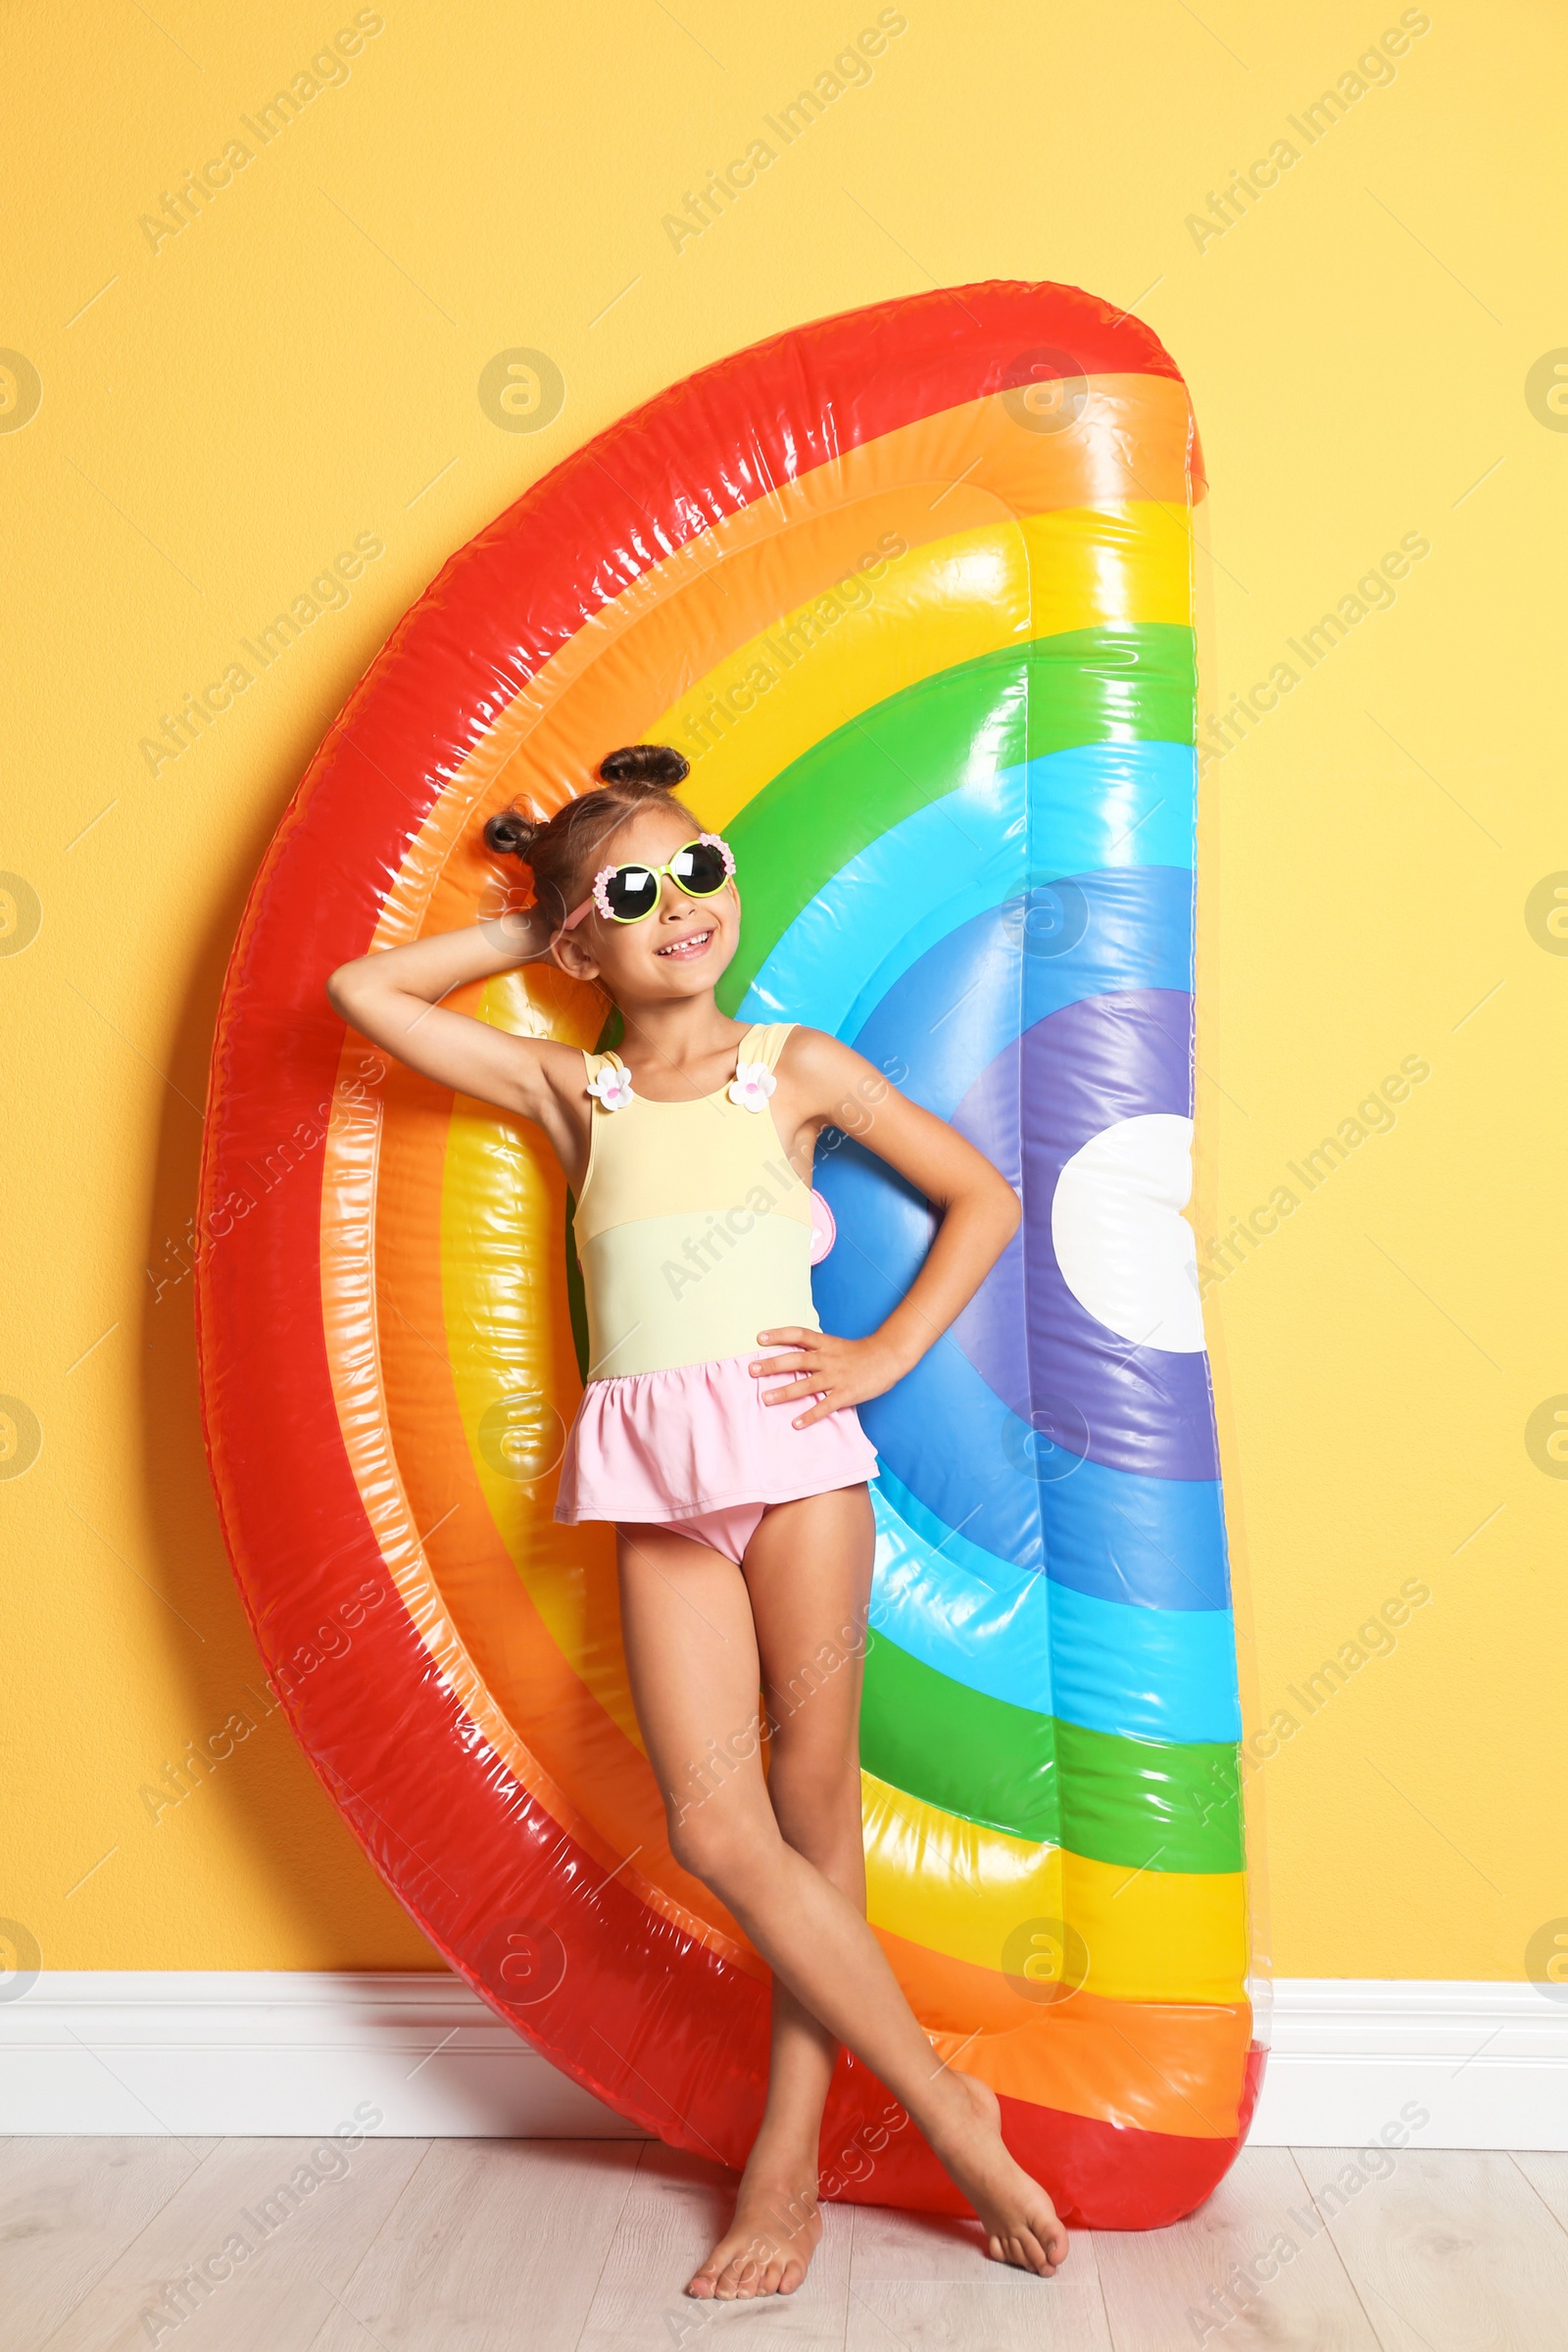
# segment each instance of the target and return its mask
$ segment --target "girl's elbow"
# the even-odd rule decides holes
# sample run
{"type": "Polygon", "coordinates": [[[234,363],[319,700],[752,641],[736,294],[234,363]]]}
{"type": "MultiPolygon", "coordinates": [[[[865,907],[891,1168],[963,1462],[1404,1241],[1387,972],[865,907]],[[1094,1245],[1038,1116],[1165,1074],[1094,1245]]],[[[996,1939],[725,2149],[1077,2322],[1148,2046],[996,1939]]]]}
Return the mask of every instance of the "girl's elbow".
{"type": "Polygon", "coordinates": [[[356,962],[350,962],[336,968],[326,979],[324,991],[328,1003],[335,1013],[345,1020],[353,1020],[354,978],[360,968],[356,962]]]}

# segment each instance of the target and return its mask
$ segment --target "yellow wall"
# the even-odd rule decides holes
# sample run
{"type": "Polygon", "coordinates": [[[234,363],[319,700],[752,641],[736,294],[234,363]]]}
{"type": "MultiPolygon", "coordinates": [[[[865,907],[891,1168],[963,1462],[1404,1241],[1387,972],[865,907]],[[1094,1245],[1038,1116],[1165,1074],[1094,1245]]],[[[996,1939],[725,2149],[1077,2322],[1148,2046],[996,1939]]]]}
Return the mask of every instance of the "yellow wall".
{"type": "Polygon", "coordinates": [[[4,144],[13,223],[1,338],[38,370],[38,414],[0,442],[10,544],[0,591],[16,672],[1,861],[37,894],[42,929],[0,972],[12,1059],[5,1244],[14,1292],[0,1380],[39,1419],[42,1452],[0,1495],[12,1580],[14,1743],[1,1901],[57,1968],[419,1966],[432,1956],[353,1846],[275,1714],[199,1791],[154,1820],[140,1792],[262,1683],[217,1533],[198,1426],[189,1279],[181,1273],[216,998],[247,884],[317,740],[392,625],[448,555],[564,453],[672,379],[783,326],[880,298],[991,275],[1062,278],[1142,310],[1191,382],[1211,468],[1219,703],[1291,661],[1301,681],[1206,773],[1200,1123],[1205,1180],[1227,1222],[1290,1185],[1301,1203],[1207,1298],[1236,1397],[1232,1498],[1244,1502],[1255,1604],[1257,1700],[1301,1722],[1254,1778],[1268,1805],[1276,1967],[1284,1974],[1519,1977],[1533,1930],[1568,1909],[1560,1741],[1565,1462],[1527,1434],[1568,1382],[1562,1221],[1564,945],[1529,910],[1568,856],[1560,734],[1562,497],[1568,437],[1526,376],[1568,337],[1561,301],[1560,12],[1526,0],[1448,6],[1313,145],[1289,123],[1401,17],[1378,0],[1291,8],[906,0],[906,30],[719,221],[676,248],[662,220],[877,16],[858,0],[770,10],[706,0],[556,9],[386,4],[351,69],[264,148],[240,126],[357,15],[350,4],[11,10],[4,144]],[[385,551],[193,750],[150,774],[138,742],[363,532],[385,551]],[[476,392],[486,363],[518,345],[547,352],[564,375],[564,412],[532,436],[497,428],[476,392]],[[1287,649],[1409,533],[1431,550],[1314,669],[1287,649]],[[1432,1595],[1315,1715],[1287,1696],[1412,1578],[1432,1595]],[[1410,1055],[1431,1072],[1314,1193],[1288,1172],[1410,1055]],[[155,248],[139,220],[238,134],[258,150],[197,220],[155,248]],[[1222,235],[1187,218],[1283,136],[1301,155],[1222,235]]]}

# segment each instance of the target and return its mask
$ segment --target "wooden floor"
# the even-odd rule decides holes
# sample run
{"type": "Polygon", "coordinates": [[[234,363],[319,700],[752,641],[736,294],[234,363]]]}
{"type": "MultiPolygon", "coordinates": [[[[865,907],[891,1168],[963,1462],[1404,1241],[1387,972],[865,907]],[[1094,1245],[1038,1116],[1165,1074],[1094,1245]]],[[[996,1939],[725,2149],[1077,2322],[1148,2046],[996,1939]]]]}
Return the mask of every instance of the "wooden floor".
{"type": "Polygon", "coordinates": [[[1568,2156],[1401,2152],[1385,2179],[1342,2174],[1351,2157],[1331,2151],[1250,2150],[1200,2215],[1170,2230],[1139,2234],[1075,2232],[1067,2266],[1051,2283],[1015,2277],[988,2263],[963,2226],[834,2206],[808,2284],[786,2303],[694,2305],[679,2290],[727,2215],[725,2174],[659,2146],[630,2142],[369,2140],[337,2178],[319,2143],[261,2140],[0,2139],[0,2339],[11,2352],[113,2352],[155,2343],[199,2352],[692,2352],[738,2341],[880,2352],[952,2345],[986,2352],[1172,2352],[1201,2343],[1234,2352],[1561,2352],[1568,2339],[1568,2156]],[[276,2195],[316,2156],[317,2186],[276,2195]],[[202,2267],[225,2277],[202,2293],[187,2283],[202,2267]],[[1264,2254],[1268,2280],[1237,2271],[1264,2254]]]}

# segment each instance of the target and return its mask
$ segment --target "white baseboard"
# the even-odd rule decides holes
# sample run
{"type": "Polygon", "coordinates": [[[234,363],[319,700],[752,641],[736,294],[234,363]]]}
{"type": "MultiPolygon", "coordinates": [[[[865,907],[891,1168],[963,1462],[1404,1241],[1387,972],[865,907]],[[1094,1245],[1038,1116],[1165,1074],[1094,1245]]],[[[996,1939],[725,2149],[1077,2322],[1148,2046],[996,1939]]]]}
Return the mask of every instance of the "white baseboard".
{"type": "Polygon", "coordinates": [[[153,2134],[312,2137],[330,2133],[364,2103],[381,2112],[380,2135],[425,2137],[643,2137],[643,2133],[570,2082],[509,2029],[461,1980],[443,1973],[269,1972],[44,1972],[23,1998],[0,2006],[0,2133],[153,2134]]]}
{"type": "Polygon", "coordinates": [[[1411,2101],[1431,2119],[1410,2133],[1412,2143],[1428,2148],[1568,2150],[1568,2005],[1555,2002],[1530,1982],[1386,1980],[1280,1980],[1274,1986],[1271,2052],[1250,2139],[1261,2146],[1364,2146],[1411,2101]]]}
{"type": "MultiPolygon", "coordinates": [[[[542,2060],[457,1979],[440,1974],[319,1972],[44,1972],[22,1997],[0,2002],[0,2134],[321,2135],[352,2120],[362,2103],[380,2111],[379,2132],[396,2136],[642,2136],[542,2060]]],[[[1251,2139],[1262,2145],[1362,2146],[1412,2105],[1428,2114],[1409,2137],[1423,2147],[1568,2149],[1568,2012],[1529,1983],[1286,1980],[1274,1985],[1271,2057],[1251,2139]]]]}

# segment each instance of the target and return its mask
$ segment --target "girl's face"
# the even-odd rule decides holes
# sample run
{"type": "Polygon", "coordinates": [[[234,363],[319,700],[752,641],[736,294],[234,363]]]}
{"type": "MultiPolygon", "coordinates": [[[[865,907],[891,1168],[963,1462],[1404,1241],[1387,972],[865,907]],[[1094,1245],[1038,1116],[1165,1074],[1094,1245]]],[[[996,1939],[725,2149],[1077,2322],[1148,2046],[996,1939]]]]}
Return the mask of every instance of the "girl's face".
{"type": "MultiPolygon", "coordinates": [[[[553,952],[558,964],[574,977],[600,980],[620,1007],[687,999],[712,991],[739,945],[740,904],[733,880],[710,898],[688,897],[666,872],[661,875],[661,895],[653,913],[636,923],[618,923],[592,909],[580,923],[558,939],[553,952]]],[[[594,867],[637,862],[658,869],[694,836],[693,824],[669,810],[654,808],[635,814],[603,843],[594,867]]],[[[581,885],[584,896],[592,885],[591,873],[581,885]]]]}

